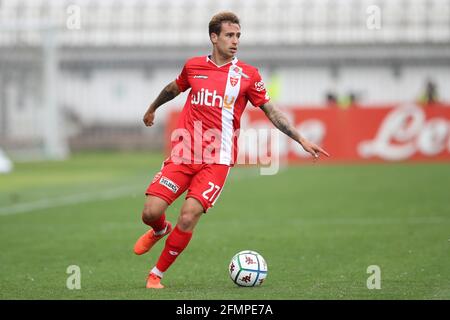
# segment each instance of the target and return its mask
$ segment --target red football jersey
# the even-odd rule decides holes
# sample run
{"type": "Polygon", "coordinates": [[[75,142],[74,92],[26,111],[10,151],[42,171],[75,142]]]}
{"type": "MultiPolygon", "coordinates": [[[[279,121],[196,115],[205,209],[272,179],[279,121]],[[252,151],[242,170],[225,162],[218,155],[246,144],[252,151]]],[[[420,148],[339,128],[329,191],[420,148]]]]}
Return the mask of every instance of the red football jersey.
{"type": "Polygon", "coordinates": [[[249,100],[254,107],[259,107],[270,100],[260,75],[258,69],[235,58],[230,62],[221,66],[216,65],[208,56],[190,58],[186,63],[181,73],[175,80],[181,92],[191,88],[184,107],[179,119],[176,132],[172,133],[172,149],[171,156],[190,163],[217,163],[231,166],[236,162],[237,154],[237,143],[240,125],[240,118],[249,100]]]}

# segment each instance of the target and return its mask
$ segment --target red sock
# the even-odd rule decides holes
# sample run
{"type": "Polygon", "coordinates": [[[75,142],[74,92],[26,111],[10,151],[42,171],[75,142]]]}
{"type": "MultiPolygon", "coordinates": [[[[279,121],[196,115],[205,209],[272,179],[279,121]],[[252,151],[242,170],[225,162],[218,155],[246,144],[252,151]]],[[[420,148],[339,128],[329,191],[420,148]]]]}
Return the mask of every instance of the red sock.
{"type": "Polygon", "coordinates": [[[166,226],[166,216],[164,212],[158,219],[148,223],[144,221],[144,223],[145,223],[151,227],[152,227],[155,232],[162,231],[166,226]]]}
{"type": "Polygon", "coordinates": [[[170,234],[165,242],[165,246],[157,262],[156,267],[160,272],[165,272],[175,260],[187,246],[192,236],[192,232],[184,232],[179,229],[177,224],[174,229],[170,234]]]}

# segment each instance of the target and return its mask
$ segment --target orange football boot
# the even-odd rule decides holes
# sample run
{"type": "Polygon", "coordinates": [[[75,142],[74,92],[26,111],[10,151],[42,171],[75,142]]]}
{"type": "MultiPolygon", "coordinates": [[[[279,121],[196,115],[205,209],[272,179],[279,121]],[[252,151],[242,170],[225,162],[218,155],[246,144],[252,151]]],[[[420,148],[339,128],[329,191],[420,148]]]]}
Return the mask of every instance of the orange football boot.
{"type": "Polygon", "coordinates": [[[151,289],[163,289],[164,287],[160,282],[161,280],[162,279],[155,274],[154,273],[150,273],[147,279],[146,288],[151,289]]]}
{"type": "Polygon", "coordinates": [[[156,242],[171,232],[172,228],[171,222],[167,221],[166,224],[166,231],[164,234],[160,235],[156,235],[154,234],[154,230],[152,229],[148,231],[137,240],[135,244],[134,249],[135,254],[140,255],[141,255],[145,253],[151,249],[156,242]]]}

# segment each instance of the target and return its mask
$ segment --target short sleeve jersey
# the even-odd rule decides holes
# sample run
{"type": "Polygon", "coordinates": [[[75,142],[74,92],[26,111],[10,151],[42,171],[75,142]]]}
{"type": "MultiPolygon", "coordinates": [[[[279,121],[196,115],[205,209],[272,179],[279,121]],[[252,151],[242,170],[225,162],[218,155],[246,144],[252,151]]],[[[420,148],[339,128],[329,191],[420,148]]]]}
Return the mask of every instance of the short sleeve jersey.
{"type": "Polygon", "coordinates": [[[182,92],[191,88],[178,122],[177,132],[172,133],[172,151],[171,156],[176,156],[192,163],[214,163],[232,166],[236,161],[238,149],[237,144],[240,126],[240,119],[249,100],[254,107],[259,107],[268,102],[270,99],[257,68],[240,61],[236,58],[224,65],[218,66],[207,56],[190,58],[175,81],[182,92]]]}

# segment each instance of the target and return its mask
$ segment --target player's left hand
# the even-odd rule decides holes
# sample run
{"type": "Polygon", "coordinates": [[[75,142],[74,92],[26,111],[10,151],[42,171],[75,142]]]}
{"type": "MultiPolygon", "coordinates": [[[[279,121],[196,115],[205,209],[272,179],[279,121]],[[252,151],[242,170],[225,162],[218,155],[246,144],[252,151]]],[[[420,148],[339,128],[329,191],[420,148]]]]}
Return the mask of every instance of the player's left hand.
{"type": "Polygon", "coordinates": [[[315,161],[319,158],[320,154],[323,154],[327,156],[328,157],[330,156],[329,153],[322,148],[315,144],[305,139],[304,139],[300,141],[301,146],[302,144],[303,149],[309,153],[313,156],[313,160],[315,161]]]}

